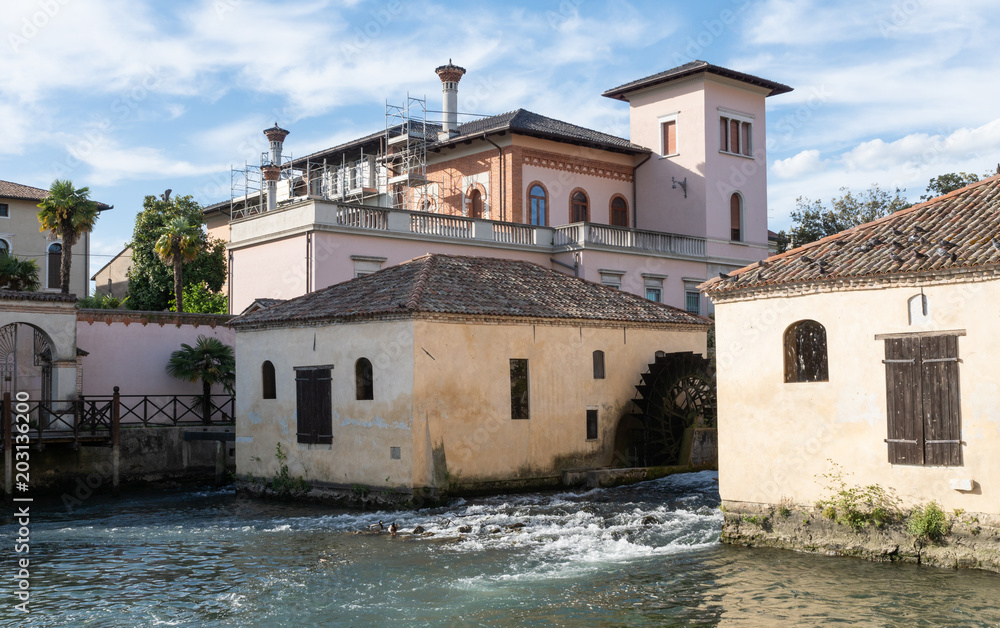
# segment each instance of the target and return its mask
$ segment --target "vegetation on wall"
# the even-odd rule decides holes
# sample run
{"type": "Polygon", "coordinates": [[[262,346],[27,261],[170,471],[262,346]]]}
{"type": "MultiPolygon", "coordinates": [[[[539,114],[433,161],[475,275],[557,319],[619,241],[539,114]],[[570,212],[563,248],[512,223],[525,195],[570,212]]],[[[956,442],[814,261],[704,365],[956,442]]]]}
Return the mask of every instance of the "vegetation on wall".
{"type": "Polygon", "coordinates": [[[79,308],[102,309],[122,309],[127,305],[128,297],[122,298],[115,297],[111,295],[107,295],[95,294],[95,295],[86,297],[79,299],[77,305],[79,308]]]}
{"type": "MultiPolygon", "coordinates": [[[[184,312],[192,313],[223,314],[228,314],[228,296],[222,292],[213,292],[205,281],[201,283],[184,285],[182,292],[184,312]]],[[[171,299],[169,303],[169,311],[176,311],[175,301],[171,299]]]]}
{"type": "Polygon", "coordinates": [[[820,475],[826,483],[823,487],[831,494],[828,498],[819,500],[816,505],[822,512],[823,516],[840,524],[848,526],[855,530],[860,530],[870,526],[878,528],[901,520],[900,501],[891,490],[876,484],[862,486],[849,484],[844,478],[844,472],[841,466],[829,459],[833,468],[832,472],[820,475]]]}
{"type": "MultiPolygon", "coordinates": [[[[129,308],[137,310],[161,311],[167,310],[174,293],[173,269],[162,261],[153,248],[169,222],[179,217],[194,225],[202,225],[202,208],[189,196],[180,196],[166,200],[153,196],[146,196],[142,210],[136,217],[133,239],[129,244],[132,248],[132,265],[128,273],[129,285],[129,308]]],[[[226,278],[226,256],[225,243],[219,239],[211,238],[201,232],[202,247],[192,260],[182,264],[183,286],[203,284],[213,293],[219,293],[226,278]]]]}

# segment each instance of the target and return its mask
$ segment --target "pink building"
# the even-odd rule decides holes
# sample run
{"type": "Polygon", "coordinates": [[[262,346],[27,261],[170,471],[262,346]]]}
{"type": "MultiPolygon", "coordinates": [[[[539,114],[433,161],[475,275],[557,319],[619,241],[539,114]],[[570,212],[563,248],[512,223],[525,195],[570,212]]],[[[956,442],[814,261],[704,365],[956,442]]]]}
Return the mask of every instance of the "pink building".
{"type": "Polygon", "coordinates": [[[520,109],[495,116],[458,123],[458,86],[466,70],[450,63],[436,69],[442,84],[444,113],[441,123],[426,121],[426,103],[410,97],[401,107],[387,106],[385,130],[292,161],[281,155],[288,131],[277,126],[265,131],[272,146],[259,168],[245,172],[245,193],[205,209],[209,232],[230,242],[230,309],[237,314],[258,299],[288,299],[432,252],[526,260],[697,313],[707,314],[711,305],[702,299],[696,286],[719,273],[742,267],[768,256],[765,131],[765,97],[791,91],[786,85],[697,61],[605,91],[604,96],[630,103],[630,139],[620,138],[520,109]]]}

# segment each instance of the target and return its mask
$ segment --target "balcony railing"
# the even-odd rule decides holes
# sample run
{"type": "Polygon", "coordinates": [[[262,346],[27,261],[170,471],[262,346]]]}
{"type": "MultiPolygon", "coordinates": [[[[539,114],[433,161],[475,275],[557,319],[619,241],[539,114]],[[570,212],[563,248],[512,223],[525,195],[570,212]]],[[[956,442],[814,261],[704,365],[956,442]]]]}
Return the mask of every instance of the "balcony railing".
{"type": "MultiPolygon", "coordinates": [[[[701,258],[706,256],[706,242],[704,238],[585,222],[551,227],[478,219],[424,212],[345,204],[327,201],[309,200],[315,205],[297,204],[288,208],[291,213],[274,212],[276,220],[281,220],[282,229],[300,222],[304,226],[310,224],[323,224],[354,229],[406,234],[428,238],[537,247],[554,252],[592,247],[701,258]]],[[[234,224],[232,235],[234,242],[264,234],[268,227],[240,221],[234,224]]],[[[254,221],[268,219],[269,213],[252,217],[254,221]]]]}

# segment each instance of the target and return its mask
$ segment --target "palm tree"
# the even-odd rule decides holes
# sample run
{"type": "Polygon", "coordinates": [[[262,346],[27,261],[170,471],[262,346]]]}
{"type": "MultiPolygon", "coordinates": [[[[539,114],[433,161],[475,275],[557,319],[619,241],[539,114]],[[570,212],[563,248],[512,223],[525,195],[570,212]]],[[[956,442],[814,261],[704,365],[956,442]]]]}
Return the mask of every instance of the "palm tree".
{"type": "Polygon", "coordinates": [[[9,254],[6,249],[1,249],[0,254],[0,285],[9,290],[22,291],[37,291],[40,287],[37,263],[33,260],[25,260],[9,254]]]}
{"type": "Polygon", "coordinates": [[[41,231],[49,231],[62,240],[62,252],[60,274],[61,294],[69,294],[72,258],[72,247],[78,240],[80,235],[91,231],[99,215],[97,203],[89,199],[89,187],[75,189],[71,181],[56,179],[50,186],[49,195],[40,202],[38,216],[41,231]]]}
{"type": "Polygon", "coordinates": [[[235,360],[233,347],[225,344],[218,339],[199,335],[193,347],[183,342],[180,349],[172,353],[166,366],[166,371],[170,376],[192,382],[201,381],[203,386],[202,403],[202,419],[205,424],[210,424],[211,406],[211,389],[214,384],[221,384],[232,395],[235,382],[235,360]]]}
{"type": "Polygon", "coordinates": [[[183,294],[182,267],[184,262],[193,260],[202,246],[203,240],[200,226],[192,224],[186,217],[179,216],[172,219],[164,225],[159,238],[154,245],[154,250],[164,262],[173,266],[174,292],[177,312],[184,312],[182,300],[183,294]]]}

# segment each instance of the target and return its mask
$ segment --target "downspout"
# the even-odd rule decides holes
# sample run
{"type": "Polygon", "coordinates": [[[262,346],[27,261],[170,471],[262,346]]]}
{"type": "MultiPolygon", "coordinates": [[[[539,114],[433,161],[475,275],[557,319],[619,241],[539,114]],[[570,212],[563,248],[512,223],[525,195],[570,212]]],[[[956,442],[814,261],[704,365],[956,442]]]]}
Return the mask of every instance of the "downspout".
{"type": "Polygon", "coordinates": [[[313,236],[312,232],[308,232],[306,242],[306,292],[307,294],[312,292],[312,245],[313,236]]]}
{"type": "Polygon", "coordinates": [[[499,164],[500,204],[500,211],[501,221],[504,221],[505,217],[505,198],[504,175],[503,148],[488,138],[487,134],[484,133],[483,138],[485,140],[497,148],[500,162],[499,164]]]}
{"type": "Polygon", "coordinates": [[[637,171],[641,166],[651,159],[653,153],[650,153],[647,157],[633,168],[633,229],[638,229],[637,220],[637,171]]]}

